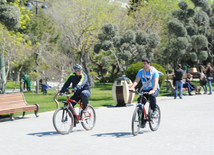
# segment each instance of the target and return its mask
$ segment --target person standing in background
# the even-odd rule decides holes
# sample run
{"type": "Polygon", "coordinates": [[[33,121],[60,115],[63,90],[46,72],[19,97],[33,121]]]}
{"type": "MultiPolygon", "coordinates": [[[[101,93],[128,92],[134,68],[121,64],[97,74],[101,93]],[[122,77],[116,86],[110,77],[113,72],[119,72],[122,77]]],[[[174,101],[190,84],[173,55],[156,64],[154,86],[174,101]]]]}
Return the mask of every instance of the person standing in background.
{"type": "Polygon", "coordinates": [[[177,69],[175,71],[175,78],[174,76],[175,80],[175,88],[174,99],[176,99],[178,95],[178,89],[180,89],[179,95],[180,99],[182,99],[183,85],[183,77],[184,71],[180,68],[182,68],[182,65],[180,64],[178,64],[177,69]]]}
{"type": "Polygon", "coordinates": [[[205,74],[204,73],[205,68],[201,65],[200,68],[200,83],[202,87],[203,85],[204,90],[204,94],[207,94],[207,88],[206,84],[207,82],[207,78],[205,74]]]}
{"type": "Polygon", "coordinates": [[[209,88],[210,93],[207,95],[212,95],[212,86],[211,82],[213,79],[213,67],[212,69],[211,64],[209,61],[207,64],[206,73],[207,81],[209,88]]]}
{"type": "Polygon", "coordinates": [[[28,87],[27,75],[28,75],[26,71],[25,74],[23,76],[23,80],[24,84],[22,85],[24,85],[23,89],[25,90],[25,87],[28,91],[29,88],[28,87]],[[26,87],[25,86],[26,84],[26,87]]]}

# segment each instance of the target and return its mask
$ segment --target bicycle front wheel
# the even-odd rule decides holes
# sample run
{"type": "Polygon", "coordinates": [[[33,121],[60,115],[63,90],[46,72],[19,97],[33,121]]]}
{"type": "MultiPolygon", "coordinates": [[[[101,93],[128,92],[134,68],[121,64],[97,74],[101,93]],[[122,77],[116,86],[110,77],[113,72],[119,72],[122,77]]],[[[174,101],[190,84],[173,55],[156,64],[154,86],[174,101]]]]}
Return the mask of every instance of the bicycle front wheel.
{"type": "Polygon", "coordinates": [[[82,112],[81,116],[82,120],[81,120],[82,122],[81,123],[84,129],[87,130],[92,130],[94,128],[96,121],[96,116],[94,108],[90,105],[88,105],[88,107],[87,112],[82,112]]]}
{"type": "Polygon", "coordinates": [[[67,108],[63,107],[59,108],[54,112],[53,117],[53,123],[54,127],[58,133],[65,135],[63,134],[69,134],[72,129],[73,129],[74,121],[73,115],[71,113],[67,108]]]}
{"type": "Polygon", "coordinates": [[[132,121],[132,134],[135,136],[137,136],[140,128],[141,123],[142,111],[140,107],[139,106],[135,108],[135,110],[133,114],[132,121]]]}
{"type": "Polygon", "coordinates": [[[150,128],[152,131],[156,131],[159,127],[161,118],[161,114],[159,106],[157,104],[157,113],[153,116],[151,115],[152,111],[149,107],[149,124],[150,128]]]}

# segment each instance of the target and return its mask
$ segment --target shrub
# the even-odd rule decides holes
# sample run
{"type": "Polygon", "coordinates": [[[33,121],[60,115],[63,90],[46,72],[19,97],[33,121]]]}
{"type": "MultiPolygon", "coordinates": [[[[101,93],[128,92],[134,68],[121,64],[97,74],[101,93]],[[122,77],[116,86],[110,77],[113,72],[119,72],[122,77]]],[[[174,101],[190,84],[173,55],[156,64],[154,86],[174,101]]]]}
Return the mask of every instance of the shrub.
{"type": "MultiPolygon", "coordinates": [[[[127,68],[126,72],[126,76],[131,80],[132,80],[132,82],[134,81],[139,70],[142,69],[142,62],[137,62],[139,63],[133,64],[127,68]]],[[[164,74],[163,76],[160,76],[159,83],[160,87],[162,86],[166,78],[166,76],[167,76],[165,71],[163,67],[155,63],[152,63],[152,66],[156,68],[156,69],[164,74]]],[[[143,83],[139,82],[140,84],[138,84],[137,88],[139,88],[143,85],[142,84],[143,83]]]]}

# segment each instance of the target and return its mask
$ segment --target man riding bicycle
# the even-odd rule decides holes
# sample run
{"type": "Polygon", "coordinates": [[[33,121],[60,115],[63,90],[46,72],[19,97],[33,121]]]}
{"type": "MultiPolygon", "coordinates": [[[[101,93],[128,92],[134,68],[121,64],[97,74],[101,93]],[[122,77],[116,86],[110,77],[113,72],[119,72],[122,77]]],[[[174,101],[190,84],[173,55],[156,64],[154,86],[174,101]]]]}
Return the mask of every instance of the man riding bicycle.
{"type": "MultiPolygon", "coordinates": [[[[139,70],[137,74],[136,78],[129,90],[133,90],[136,87],[140,80],[142,81],[142,86],[141,90],[145,92],[148,92],[148,94],[144,95],[147,99],[150,99],[150,108],[151,108],[153,112],[152,113],[153,116],[157,113],[156,98],[158,95],[160,91],[160,88],[158,83],[159,79],[159,74],[160,72],[158,70],[151,66],[151,60],[150,60],[147,58],[143,58],[142,61],[143,65],[143,69],[139,70]]],[[[142,122],[142,127],[145,127],[145,125],[143,121],[142,122]]],[[[139,97],[138,101],[139,103],[139,99],[140,99],[139,97]]],[[[143,103],[145,102],[144,100],[143,103]]]]}
{"type": "MultiPolygon", "coordinates": [[[[66,80],[63,86],[58,95],[59,95],[65,92],[72,82],[72,86],[73,90],[70,92],[74,92],[74,94],[71,98],[71,99],[76,101],[78,102],[81,98],[84,107],[83,108],[83,112],[87,111],[86,106],[87,108],[88,102],[88,98],[89,98],[91,94],[90,91],[90,87],[87,76],[82,70],[82,66],[78,64],[77,64],[73,66],[73,70],[74,72],[69,75],[66,80]]],[[[73,107],[77,104],[73,102],[72,101],[72,105],[73,107]]]]}

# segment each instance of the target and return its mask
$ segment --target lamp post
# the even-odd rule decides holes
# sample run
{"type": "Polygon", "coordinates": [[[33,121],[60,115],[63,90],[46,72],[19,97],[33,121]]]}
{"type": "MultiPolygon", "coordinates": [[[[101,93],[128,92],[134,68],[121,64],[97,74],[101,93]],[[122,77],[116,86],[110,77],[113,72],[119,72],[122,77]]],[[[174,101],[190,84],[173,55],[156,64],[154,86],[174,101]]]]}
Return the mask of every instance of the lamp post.
{"type": "Polygon", "coordinates": [[[47,10],[48,8],[45,4],[44,6],[45,1],[43,2],[44,1],[30,0],[24,4],[27,9],[31,10],[33,7],[32,3],[33,4],[35,1],[36,5],[36,15],[38,15],[38,13],[39,3],[44,4],[40,7],[44,10],[47,10]]]}
{"type": "MultiPolygon", "coordinates": [[[[45,1],[43,2],[44,1],[32,0],[27,0],[29,1],[24,4],[27,9],[31,10],[33,7],[33,6],[35,2],[36,12],[36,16],[37,16],[39,12],[38,11],[39,5],[40,3],[43,4],[41,7],[44,11],[48,9],[48,8],[45,4],[44,6],[45,1]]],[[[37,68],[36,66],[36,71],[38,74],[39,67],[38,58],[39,56],[36,52],[36,62],[37,68]]],[[[39,81],[37,78],[36,83],[36,93],[39,94],[39,81]]]]}
{"type": "MultiPolygon", "coordinates": [[[[5,67],[4,57],[4,53],[3,49],[4,51],[4,47],[1,43],[0,41],[0,63],[1,77],[1,82],[0,80],[1,84],[1,94],[5,94],[5,67]]],[[[0,37],[2,37],[1,34],[0,37]]]]}

